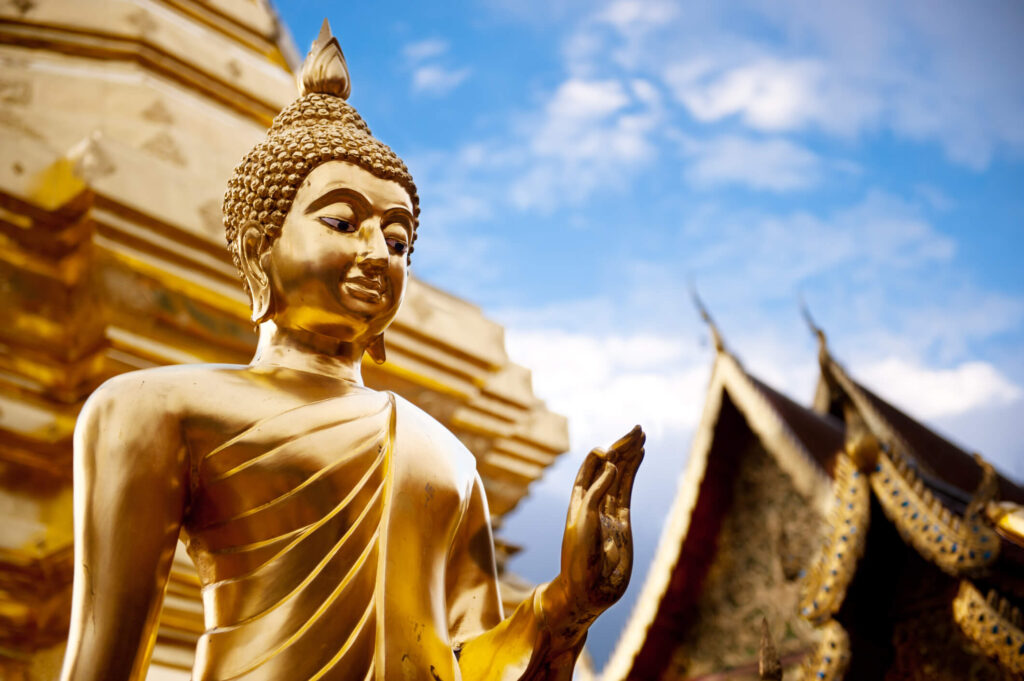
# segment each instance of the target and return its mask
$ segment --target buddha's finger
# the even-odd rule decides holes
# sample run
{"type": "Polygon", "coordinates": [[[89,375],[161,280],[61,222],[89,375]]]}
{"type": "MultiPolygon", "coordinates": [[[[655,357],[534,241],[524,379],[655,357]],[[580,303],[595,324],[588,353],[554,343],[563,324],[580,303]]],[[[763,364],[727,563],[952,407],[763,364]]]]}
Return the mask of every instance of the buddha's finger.
{"type": "Polygon", "coordinates": [[[621,463],[619,467],[620,473],[617,487],[613,492],[618,508],[628,511],[631,501],[632,490],[639,467],[644,457],[645,451],[642,447],[632,457],[621,463]]]}
{"type": "MultiPolygon", "coordinates": [[[[620,471],[616,484],[609,495],[608,501],[604,509],[606,513],[612,513],[624,508],[628,510],[630,502],[634,480],[640,464],[643,459],[645,451],[643,447],[647,436],[640,430],[638,439],[630,442],[635,447],[623,451],[616,462],[620,471]]],[[[637,429],[629,434],[633,435],[637,429]]]]}
{"type": "Polygon", "coordinates": [[[599,450],[593,450],[587,455],[578,472],[571,492],[570,505],[570,513],[583,502],[583,498],[599,471],[600,467],[604,460],[599,454],[599,450]]]}
{"type": "Polygon", "coordinates": [[[611,446],[609,458],[616,462],[624,455],[642,446],[645,436],[640,426],[637,425],[625,435],[618,440],[611,446]]]}
{"type": "Polygon", "coordinates": [[[584,500],[585,505],[589,508],[596,510],[599,504],[604,498],[618,476],[618,469],[612,462],[605,462],[605,465],[600,475],[587,491],[584,500]]]}
{"type": "Polygon", "coordinates": [[[584,461],[581,465],[575,480],[574,486],[586,489],[591,485],[594,479],[599,472],[600,465],[605,460],[603,450],[598,449],[594,449],[585,457],[584,461]]]}

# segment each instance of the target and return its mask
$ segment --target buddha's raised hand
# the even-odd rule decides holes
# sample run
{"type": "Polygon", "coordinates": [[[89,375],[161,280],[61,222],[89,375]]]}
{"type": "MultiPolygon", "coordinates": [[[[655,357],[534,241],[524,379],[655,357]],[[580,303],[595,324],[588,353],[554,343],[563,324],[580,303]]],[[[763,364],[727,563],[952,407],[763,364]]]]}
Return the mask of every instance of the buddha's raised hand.
{"type": "Polygon", "coordinates": [[[629,582],[632,567],[633,551],[630,521],[630,502],[634,478],[644,454],[645,435],[639,425],[606,450],[598,448],[591,451],[581,466],[573,487],[561,552],[561,573],[547,587],[545,595],[545,609],[558,636],[568,640],[580,637],[592,621],[621,597],[629,582]]]}

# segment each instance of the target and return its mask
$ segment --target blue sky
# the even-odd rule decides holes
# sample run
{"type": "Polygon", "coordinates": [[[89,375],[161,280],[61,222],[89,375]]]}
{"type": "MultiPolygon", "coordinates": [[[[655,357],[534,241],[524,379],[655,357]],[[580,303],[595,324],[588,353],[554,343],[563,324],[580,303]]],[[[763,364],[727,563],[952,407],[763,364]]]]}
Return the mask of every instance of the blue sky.
{"type": "Polygon", "coordinates": [[[649,433],[648,455],[636,488],[637,563],[630,595],[596,624],[589,642],[599,662],[613,644],[643,579],[702,405],[713,353],[686,291],[694,280],[733,349],[750,370],[799,401],[809,403],[817,371],[814,345],[799,316],[801,295],[829,335],[834,352],[863,383],[1013,475],[1024,479],[1024,125],[1024,7],[1018,2],[722,2],[475,0],[445,3],[337,3],[291,0],[277,7],[303,52],[327,15],[345,51],[354,82],[351,100],[377,135],[406,159],[419,186],[423,209],[414,275],[475,302],[507,328],[510,355],[534,371],[534,389],[555,410],[570,416],[573,447],[505,526],[503,535],[530,547],[512,566],[536,582],[554,576],[565,504],[582,453],[641,423],[649,433]]]}

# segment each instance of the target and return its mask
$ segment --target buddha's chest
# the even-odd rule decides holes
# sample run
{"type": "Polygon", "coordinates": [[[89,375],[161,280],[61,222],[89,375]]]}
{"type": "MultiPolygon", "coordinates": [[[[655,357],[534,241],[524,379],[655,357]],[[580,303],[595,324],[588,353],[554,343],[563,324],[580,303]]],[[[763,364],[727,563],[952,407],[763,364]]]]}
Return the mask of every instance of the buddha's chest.
{"type": "Polygon", "coordinates": [[[398,505],[405,509],[396,520],[406,536],[426,533],[442,544],[456,520],[462,498],[461,483],[443,459],[434,460],[431,454],[396,445],[395,408],[386,395],[376,394],[380,399],[338,398],[281,410],[261,418],[194,460],[191,502],[186,530],[204,584],[235,578],[267,565],[287,562],[289,571],[310,571],[332,552],[361,553],[388,533],[389,508],[398,505]]]}

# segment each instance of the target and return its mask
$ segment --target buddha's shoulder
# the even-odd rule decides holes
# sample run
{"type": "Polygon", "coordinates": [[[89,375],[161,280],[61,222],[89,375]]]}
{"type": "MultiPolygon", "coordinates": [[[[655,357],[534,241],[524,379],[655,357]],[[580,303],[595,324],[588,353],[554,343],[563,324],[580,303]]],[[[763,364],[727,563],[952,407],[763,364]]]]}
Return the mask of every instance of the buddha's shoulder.
{"type": "Polygon", "coordinates": [[[86,411],[117,409],[141,414],[148,411],[157,410],[163,413],[186,411],[213,399],[228,405],[233,394],[245,391],[252,382],[245,378],[248,367],[244,365],[206,364],[196,364],[149,368],[125,373],[107,380],[92,393],[85,406],[86,411]]]}
{"type": "Polygon", "coordinates": [[[449,430],[441,423],[417,406],[400,396],[393,393],[396,407],[396,426],[399,445],[411,445],[420,451],[429,450],[453,460],[461,470],[476,471],[476,459],[464,444],[449,430]]]}

